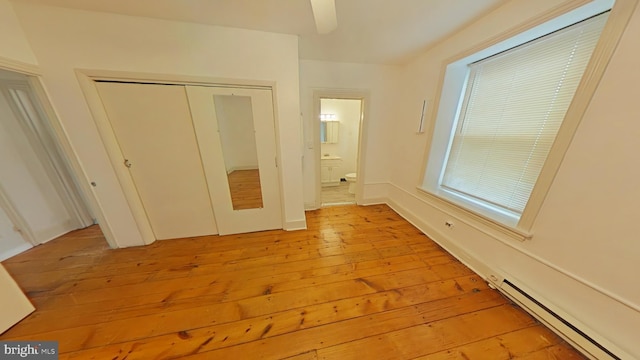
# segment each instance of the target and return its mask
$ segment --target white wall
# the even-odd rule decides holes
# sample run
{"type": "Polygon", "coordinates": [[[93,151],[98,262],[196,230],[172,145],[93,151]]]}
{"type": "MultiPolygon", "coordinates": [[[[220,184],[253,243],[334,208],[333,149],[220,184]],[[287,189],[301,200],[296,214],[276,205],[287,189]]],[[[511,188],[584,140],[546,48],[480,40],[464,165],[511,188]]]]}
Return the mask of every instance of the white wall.
{"type": "Polygon", "coordinates": [[[18,62],[30,64],[37,64],[35,56],[31,49],[24,32],[15,14],[11,3],[7,0],[0,0],[0,58],[12,62],[18,62]]]}
{"type": "MultiPolygon", "coordinates": [[[[31,64],[36,64],[36,60],[23,31],[13,10],[11,3],[7,0],[0,0],[0,58],[6,62],[21,62],[31,64]]],[[[0,208],[0,261],[17,254],[33,246],[23,239],[20,234],[13,229],[14,225],[8,217],[4,210],[0,208]]],[[[0,130],[0,138],[5,131],[0,130]]],[[[9,145],[2,142],[0,146],[5,146],[9,145]]],[[[6,111],[0,110],[2,113],[6,115],[6,111]]]]}
{"type": "MultiPolygon", "coordinates": [[[[301,60],[298,80],[297,44],[294,37],[157,20],[66,10],[19,3],[14,6],[40,64],[49,92],[90,179],[98,183],[96,193],[123,246],[134,244],[124,240],[136,230],[73,73],[73,68],[86,68],[277,81],[277,104],[287,221],[303,220],[301,203],[297,201],[303,194],[305,204],[315,204],[315,151],[308,146],[313,140],[313,89],[353,89],[369,91],[371,101],[367,109],[365,195],[372,197],[388,194],[392,205],[468,262],[477,262],[527,286],[540,300],[580,321],[594,335],[640,358],[640,345],[636,340],[640,322],[640,290],[635,281],[640,253],[635,226],[640,195],[636,184],[640,171],[636,166],[640,131],[637,95],[640,91],[640,53],[635,35],[640,33],[640,13],[636,12],[582,122],[536,221],[533,240],[521,243],[484,233],[469,225],[466,219],[454,219],[457,225],[451,230],[444,229],[443,223],[450,216],[426,202],[416,190],[424,167],[424,151],[429,146],[427,136],[415,134],[423,98],[431,101],[425,119],[431,120],[443,62],[467,48],[527,22],[547,10],[564,4],[554,0],[513,0],[448,40],[429,50],[403,70],[399,67],[333,63],[301,60]],[[304,127],[304,195],[300,175],[299,93],[304,127]]],[[[25,41],[11,42],[0,36],[0,56],[36,63],[25,41]]],[[[7,1],[0,0],[0,25],[16,29],[7,1]]]]}
{"type": "Polygon", "coordinates": [[[339,177],[344,178],[347,173],[357,172],[358,141],[361,109],[361,101],[353,99],[321,99],[321,113],[336,114],[339,123],[338,138],[338,143],[325,143],[321,144],[321,155],[328,154],[335,156],[340,156],[342,159],[342,164],[339,170],[339,177]]]}
{"type": "Polygon", "coordinates": [[[379,191],[378,184],[385,184],[390,180],[389,168],[391,153],[388,133],[395,125],[397,115],[396,103],[401,94],[399,84],[401,68],[396,66],[325,62],[320,61],[300,60],[300,101],[304,126],[304,204],[309,208],[313,208],[316,204],[315,183],[320,174],[316,174],[316,154],[313,146],[315,134],[314,127],[319,126],[313,114],[313,102],[314,90],[337,90],[362,91],[369,94],[370,103],[365,105],[365,115],[362,137],[365,149],[360,159],[366,169],[362,177],[365,184],[363,198],[375,200],[385,195],[379,191]]]}
{"type": "MultiPolygon", "coordinates": [[[[0,95],[0,163],[2,167],[0,174],[0,183],[13,208],[31,228],[34,241],[40,243],[45,242],[76,228],[76,221],[67,210],[46,172],[26,137],[3,95],[0,95]]],[[[37,61],[11,3],[7,0],[0,0],[0,67],[7,69],[32,72],[37,70],[37,61]]],[[[0,209],[0,261],[13,256],[33,246],[14,230],[14,226],[4,209],[0,209]]],[[[9,72],[4,72],[0,75],[3,79],[25,81],[25,75],[9,72]]]]}
{"type": "Polygon", "coordinates": [[[414,134],[421,103],[426,98],[431,106],[426,115],[428,122],[433,118],[433,101],[437,93],[443,64],[456,55],[505,31],[518,27],[548,10],[563,5],[554,0],[536,1],[517,0],[509,2],[484,18],[423,54],[409,65],[404,74],[405,96],[402,106],[405,110],[393,130],[394,158],[404,159],[393,163],[388,191],[391,205],[419,226],[432,237],[484,275],[495,272],[524,287],[546,305],[564,315],[604,345],[623,354],[640,357],[640,343],[636,342],[640,326],[640,289],[635,278],[639,272],[640,246],[636,230],[640,197],[637,180],[640,175],[637,158],[640,148],[640,112],[636,95],[640,92],[640,49],[637,45],[637,35],[640,31],[640,10],[637,9],[585,115],[534,225],[533,238],[522,243],[490,233],[468,218],[453,218],[434,204],[430,204],[416,188],[424,170],[425,149],[429,146],[428,136],[414,134]],[[448,230],[443,223],[450,219],[456,226],[448,230]]]}
{"type": "Polygon", "coordinates": [[[74,69],[91,69],[253,80],[274,82],[277,114],[276,120],[281,157],[281,176],[283,184],[285,227],[305,227],[302,189],[299,108],[297,38],[293,36],[110,14],[80,11],[36,5],[20,2],[13,5],[40,65],[45,83],[64,126],[88,177],[85,181],[96,181],[94,193],[120,247],[138,245],[143,243],[91,116],[74,73],[74,69]]]}

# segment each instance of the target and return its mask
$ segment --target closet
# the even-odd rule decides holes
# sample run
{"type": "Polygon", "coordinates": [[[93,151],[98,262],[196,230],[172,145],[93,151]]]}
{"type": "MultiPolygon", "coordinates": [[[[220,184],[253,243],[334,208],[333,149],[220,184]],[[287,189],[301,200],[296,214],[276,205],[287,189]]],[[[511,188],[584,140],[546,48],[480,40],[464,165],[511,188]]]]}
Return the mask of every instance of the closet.
{"type": "MultiPolygon", "coordinates": [[[[135,205],[136,195],[143,207],[146,219],[156,239],[168,239],[217,234],[229,234],[282,228],[280,185],[277,166],[272,92],[270,88],[245,88],[176,84],[140,83],[97,80],[95,85],[103,106],[118,150],[109,152],[113,165],[126,168],[135,189],[135,194],[128,194],[129,205],[135,205]]],[[[109,134],[102,134],[105,141],[110,141],[109,134]]]]}

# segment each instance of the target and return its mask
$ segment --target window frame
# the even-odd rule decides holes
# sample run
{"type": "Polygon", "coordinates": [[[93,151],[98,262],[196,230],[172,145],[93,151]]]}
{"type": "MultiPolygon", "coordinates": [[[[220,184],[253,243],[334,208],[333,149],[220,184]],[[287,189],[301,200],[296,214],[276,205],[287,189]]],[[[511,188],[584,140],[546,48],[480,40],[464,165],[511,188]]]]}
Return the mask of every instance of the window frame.
{"type": "Polygon", "coordinates": [[[639,0],[617,0],[614,5],[612,0],[596,0],[588,4],[574,9],[563,14],[549,14],[535,23],[520,29],[508,31],[497,38],[475,47],[445,62],[441,70],[441,80],[434,106],[438,110],[433,112],[429,130],[430,142],[427,147],[421,181],[417,188],[424,199],[448,213],[461,219],[470,219],[474,226],[491,234],[501,234],[522,241],[532,238],[533,224],[573,137],[622,34],[639,0]],[[527,203],[519,219],[447,191],[439,186],[459,116],[468,78],[469,64],[514,47],[605,11],[611,9],[609,17],[569,108],[527,203]]]}

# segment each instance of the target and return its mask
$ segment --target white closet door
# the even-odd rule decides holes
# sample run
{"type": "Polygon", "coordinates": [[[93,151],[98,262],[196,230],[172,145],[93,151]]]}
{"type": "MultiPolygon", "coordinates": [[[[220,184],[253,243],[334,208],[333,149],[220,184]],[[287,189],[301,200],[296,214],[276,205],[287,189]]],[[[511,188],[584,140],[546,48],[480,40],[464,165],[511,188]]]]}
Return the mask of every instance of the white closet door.
{"type": "Polygon", "coordinates": [[[187,86],[188,97],[199,146],[220,235],[282,228],[282,219],[279,176],[277,166],[274,119],[271,89],[259,89],[222,88],[199,86],[187,86]]]}
{"type": "Polygon", "coordinates": [[[22,292],[19,287],[6,271],[2,265],[0,265],[0,289],[2,289],[2,295],[0,295],[0,334],[2,333],[21,320],[35,310],[33,306],[22,292]]]}
{"type": "Polygon", "coordinates": [[[130,83],[98,82],[96,85],[123,156],[123,166],[128,166],[156,239],[166,239],[216,234],[217,230],[194,131],[184,86],[130,83]]]}

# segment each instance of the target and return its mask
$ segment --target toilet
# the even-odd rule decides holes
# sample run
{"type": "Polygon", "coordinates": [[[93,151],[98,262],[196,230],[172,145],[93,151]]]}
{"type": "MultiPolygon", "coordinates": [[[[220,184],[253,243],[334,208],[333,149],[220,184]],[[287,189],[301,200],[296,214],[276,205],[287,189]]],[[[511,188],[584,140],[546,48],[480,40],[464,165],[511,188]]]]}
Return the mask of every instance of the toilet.
{"type": "Polygon", "coordinates": [[[355,194],[356,179],[356,173],[347,173],[345,176],[346,181],[349,183],[348,193],[355,194]]]}

